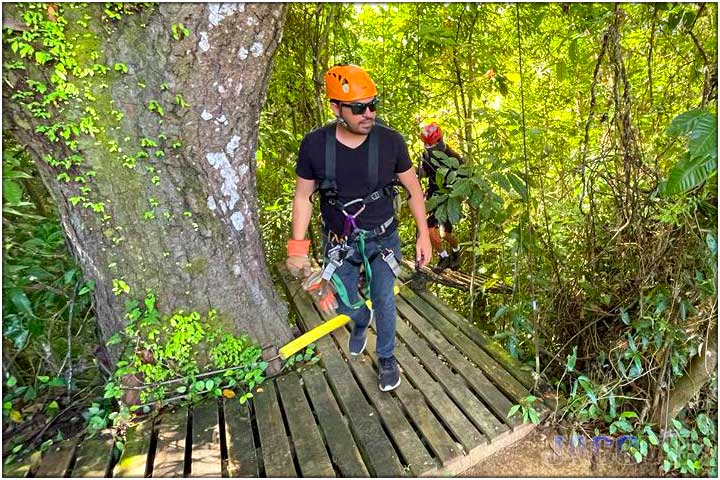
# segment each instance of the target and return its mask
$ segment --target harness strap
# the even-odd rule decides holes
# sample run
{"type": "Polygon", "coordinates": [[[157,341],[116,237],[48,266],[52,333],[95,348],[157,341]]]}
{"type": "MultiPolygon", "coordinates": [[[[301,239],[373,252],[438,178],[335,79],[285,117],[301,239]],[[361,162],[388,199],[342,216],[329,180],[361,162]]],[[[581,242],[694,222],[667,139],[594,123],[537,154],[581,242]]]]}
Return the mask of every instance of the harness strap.
{"type": "MultiPolygon", "coordinates": [[[[337,142],[334,130],[336,123],[332,123],[327,127],[325,149],[325,174],[318,188],[322,197],[326,199],[328,203],[343,211],[345,207],[358,201],[365,205],[389,196],[394,197],[397,193],[395,187],[400,184],[396,179],[380,189],[377,188],[379,171],[379,136],[378,129],[383,128],[376,125],[369,134],[368,157],[368,185],[372,193],[363,198],[352,198],[346,197],[342,199],[338,197],[336,179],[336,148],[337,142]]],[[[343,212],[346,216],[348,212],[343,212]]],[[[357,216],[358,212],[353,215],[357,216]]]]}
{"type": "MultiPolygon", "coordinates": [[[[365,269],[366,284],[364,294],[370,298],[371,294],[370,288],[372,277],[372,271],[370,266],[370,262],[367,257],[365,249],[365,239],[366,231],[360,230],[357,238],[358,246],[358,250],[361,255],[365,269]]],[[[347,291],[343,283],[337,274],[338,273],[333,273],[331,280],[336,291],[342,302],[349,308],[356,310],[365,306],[365,302],[361,299],[354,303],[350,303],[347,291]]]]}
{"type": "Polygon", "coordinates": [[[336,190],[337,190],[335,173],[336,155],[336,138],[334,129],[335,123],[331,124],[326,133],[325,156],[325,177],[321,183],[320,190],[326,194],[332,190],[334,196],[337,195],[336,190]]]}
{"type": "Polygon", "coordinates": [[[377,128],[373,128],[369,135],[369,151],[368,178],[370,191],[374,193],[377,187],[378,179],[379,162],[378,143],[378,137],[377,128]]]}

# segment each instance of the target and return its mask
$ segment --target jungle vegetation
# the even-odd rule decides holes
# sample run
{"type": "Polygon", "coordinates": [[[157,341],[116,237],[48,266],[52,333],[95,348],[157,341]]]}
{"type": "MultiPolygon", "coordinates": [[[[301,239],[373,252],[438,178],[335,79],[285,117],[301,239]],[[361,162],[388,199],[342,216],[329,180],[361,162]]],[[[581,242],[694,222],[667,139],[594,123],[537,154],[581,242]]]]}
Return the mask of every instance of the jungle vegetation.
{"type": "MultiPolygon", "coordinates": [[[[420,155],[419,123],[437,120],[449,144],[465,158],[468,178],[452,178],[439,204],[439,214],[453,220],[464,250],[462,270],[478,279],[468,296],[442,285],[430,288],[542,377],[566,402],[551,420],[587,434],[634,434],[640,441],[629,450],[639,463],[653,450],[660,450],[663,471],[717,476],[717,4],[577,4],[320,4],[288,4],[266,91],[257,89],[257,149],[250,140],[246,154],[257,181],[257,217],[266,267],[282,261],[289,232],[297,150],[303,134],[331,120],[323,93],[323,72],[338,62],[354,63],[366,67],[378,85],[382,121],[404,134],[413,159],[420,155]],[[496,284],[508,285],[512,293],[491,293],[486,290],[496,284]]],[[[109,336],[99,327],[92,301],[97,285],[70,254],[50,182],[39,171],[41,146],[3,127],[3,430],[15,439],[3,444],[3,453],[17,454],[49,443],[45,422],[66,411],[105,427],[121,388],[108,393],[105,379],[113,374],[116,357],[96,360],[109,336]]],[[[50,87],[33,76],[23,97],[15,87],[24,62],[46,63],[28,40],[12,42],[29,30],[4,24],[3,98],[6,105],[45,98],[50,87]]],[[[152,15],[155,4],[106,4],[103,11],[84,21],[121,24],[133,15],[152,15]]],[[[132,321],[154,320],[168,300],[140,290],[129,296],[132,321]]],[[[218,353],[221,362],[247,361],[254,379],[263,381],[251,339],[223,339],[242,343],[243,359],[218,353]]],[[[166,25],[168,39],[196,44],[200,38],[189,22],[166,25]]],[[[412,256],[415,230],[407,208],[402,211],[400,231],[406,259],[412,256]]],[[[45,23],[60,13],[50,4],[35,8],[45,23]]],[[[202,318],[181,314],[181,320],[197,327],[210,316],[204,310],[202,318]]],[[[128,339],[147,331],[130,321],[124,327],[128,339]]],[[[124,300],[126,283],[114,282],[106,289],[124,300]]],[[[191,92],[170,91],[177,111],[191,92]]],[[[119,56],[109,67],[122,77],[124,64],[119,56]]],[[[174,84],[164,86],[156,75],[155,93],[176,89],[174,84]]],[[[157,116],[162,102],[148,103],[150,113],[157,116]]],[[[40,101],[27,111],[45,115],[40,101]]],[[[520,409],[529,413],[535,400],[529,399],[520,409]]],[[[174,72],[180,85],[188,70],[174,72]]],[[[169,134],[167,153],[177,140],[169,134]]],[[[64,434],[84,427],[82,420],[64,434]]],[[[195,258],[189,268],[204,268],[195,258]]]]}

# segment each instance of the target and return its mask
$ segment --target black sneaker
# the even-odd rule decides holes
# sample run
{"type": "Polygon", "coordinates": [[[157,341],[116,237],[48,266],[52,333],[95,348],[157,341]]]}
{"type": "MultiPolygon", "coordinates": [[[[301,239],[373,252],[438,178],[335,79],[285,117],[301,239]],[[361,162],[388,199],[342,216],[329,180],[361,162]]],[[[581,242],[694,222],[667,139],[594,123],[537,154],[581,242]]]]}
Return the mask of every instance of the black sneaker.
{"type": "Polygon", "coordinates": [[[352,356],[358,356],[362,354],[366,347],[367,343],[367,332],[368,328],[374,317],[374,311],[370,309],[370,318],[368,322],[368,326],[362,329],[362,332],[357,331],[359,330],[354,324],[348,341],[348,350],[352,356]]]}
{"type": "Polygon", "coordinates": [[[450,260],[448,264],[447,268],[449,268],[456,271],[459,269],[460,263],[459,261],[460,257],[460,251],[454,252],[454,251],[449,255],[450,260]]]}
{"type": "Polygon", "coordinates": [[[390,391],[396,388],[400,385],[401,381],[399,369],[397,362],[394,356],[387,358],[378,358],[379,362],[379,389],[384,392],[390,391]]]}
{"type": "Polygon", "coordinates": [[[435,267],[432,268],[433,272],[438,273],[440,273],[450,266],[451,262],[451,257],[449,256],[445,256],[447,257],[441,257],[438,263],[435,267]]]}

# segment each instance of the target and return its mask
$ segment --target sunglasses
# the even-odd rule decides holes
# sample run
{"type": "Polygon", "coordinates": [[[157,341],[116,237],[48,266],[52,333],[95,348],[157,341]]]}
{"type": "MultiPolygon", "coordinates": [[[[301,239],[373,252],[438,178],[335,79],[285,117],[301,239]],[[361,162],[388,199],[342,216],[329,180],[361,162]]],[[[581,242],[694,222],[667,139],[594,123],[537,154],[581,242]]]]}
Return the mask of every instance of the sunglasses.
{"type": "Polygon", "coordinates": [[[355,102],[357,103],[340,103],[340,107],[349,107],[353,115],[359,115],[364,113],[367,108],[371,112],[375,112],[379,104],[379,99],[375,98],[369,102],[365,103],[355,102]]]}

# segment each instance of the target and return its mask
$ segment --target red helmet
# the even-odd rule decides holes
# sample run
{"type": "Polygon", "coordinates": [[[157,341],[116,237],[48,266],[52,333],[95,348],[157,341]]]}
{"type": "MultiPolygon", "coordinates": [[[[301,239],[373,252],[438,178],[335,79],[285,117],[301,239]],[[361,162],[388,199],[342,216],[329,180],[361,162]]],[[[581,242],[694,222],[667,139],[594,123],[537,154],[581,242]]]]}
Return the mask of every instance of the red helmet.
{"type": "Polygon", "coordinates": [[[439,126],[434,122],[423,126],[420,135],[420,137],[426,147],[431,147],[441,141],[443,137],[442,132],[439,126]]]}

